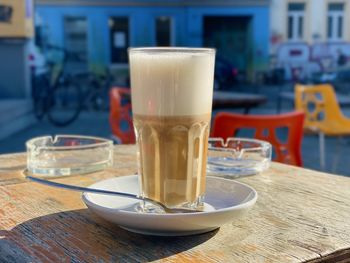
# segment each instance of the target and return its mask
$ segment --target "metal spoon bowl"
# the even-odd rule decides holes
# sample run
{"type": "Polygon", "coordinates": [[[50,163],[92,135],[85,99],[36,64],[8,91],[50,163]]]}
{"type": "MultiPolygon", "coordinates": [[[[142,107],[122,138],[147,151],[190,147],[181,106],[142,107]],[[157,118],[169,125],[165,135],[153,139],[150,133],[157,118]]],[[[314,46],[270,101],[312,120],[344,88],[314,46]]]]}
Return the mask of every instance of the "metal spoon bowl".
{"type": "Polygon", "coordinates": [[[189,213],[204,212],[201,210],[196,210],[184,208],[169,208],[167,207],[163,204],[155,200],[144,197],[142,197],[138,195],[127,193],[111,191],[101,189],[97,189],[77,186],[60,183],[55,182],[39,178],[29,175],[28,175],[27,171],[24,171],[26,178],[34,182],[53,187],[66,189],[69,190],[80,192],[86,192],[98,194],[113,195],[119,196],[127,198],[135,199],[151,203],[162,208],[163,209],[165,213],[189,213]]]}

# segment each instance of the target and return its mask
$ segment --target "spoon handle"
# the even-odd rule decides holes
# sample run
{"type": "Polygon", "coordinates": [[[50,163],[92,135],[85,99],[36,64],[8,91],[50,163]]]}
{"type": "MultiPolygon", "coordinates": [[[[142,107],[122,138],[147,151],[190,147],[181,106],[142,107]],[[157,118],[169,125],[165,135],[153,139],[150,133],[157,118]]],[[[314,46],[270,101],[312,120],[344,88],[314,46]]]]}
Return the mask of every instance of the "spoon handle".
{"type": "Polygon", "coordinates": [[[42,179],[28,175],[26,175],[26,178],[34,182],[49,186],[66,189],[69,190],[81,192],[87,192],[101,194],[111,195],[115,195],[123,197],[135,199],[152,203],[153,204],[162,208],[167,213],[187,213],[204,212],[201,210],[195,210],[184,208],[169,208],[160,202],[150,199],[146,197],[142,197],[134,194],[119,192],[111,191],[100,189],[91,188],[83,187],[72,185],[65,184],[42,179]]]}
{"type": "Polygon", "coordinates": [[[111,191],[101,189],[97,189],[84,187],[77,186],[54,182],[27,175],[26,178],[27,178],[32,181],[35,182],[46,185],[65,189],[74,191],[85,192],[96,193],[101,194],[112,195],[116,195],[124,197],[136,199],[140,200],[144,200],[144,198],[140,197],[140,196],[128,193],[126,193],[111,191]]]}

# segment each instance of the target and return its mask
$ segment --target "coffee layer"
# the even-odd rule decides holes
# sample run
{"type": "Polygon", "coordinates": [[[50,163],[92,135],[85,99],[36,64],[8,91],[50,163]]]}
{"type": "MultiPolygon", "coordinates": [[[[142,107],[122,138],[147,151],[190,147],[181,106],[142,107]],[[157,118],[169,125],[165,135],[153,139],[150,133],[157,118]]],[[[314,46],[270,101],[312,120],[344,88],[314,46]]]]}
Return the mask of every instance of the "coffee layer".
{"type": "Polygon", "coordinates": [[[181,117],[161,117],[134,115],[134,124],[137,135],[137,139],[139,150],[139,171],[141,175],[141,181],[143,193],[145,196],[161,202],[169,207],[173,207],[186,205],[191,206],[195,205],[199,198],[204,195],[205,187],[206,166],[209,130],[210,115],[205,115],[181,117]]]}

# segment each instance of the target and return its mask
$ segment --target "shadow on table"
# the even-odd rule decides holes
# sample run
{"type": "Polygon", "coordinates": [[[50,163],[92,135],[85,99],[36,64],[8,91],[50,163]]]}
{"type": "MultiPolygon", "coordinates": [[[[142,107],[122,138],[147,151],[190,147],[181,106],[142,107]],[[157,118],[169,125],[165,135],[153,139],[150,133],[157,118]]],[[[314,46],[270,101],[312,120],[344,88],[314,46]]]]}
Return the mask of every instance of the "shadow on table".
{"type": "MultiPolygon", "coordinates": [[[[50,261],[54,262],[63,261],[77,262],[116,261],[130,262],[139,261],[146,262],[168,257],[190,249],[200,244],[205,242],[215,236],[218,230],[199,235],[179,237],[166,237],[146,236],[132,233],[122,229],[115,225],[104,220],[93,214],[87,209],[77,210],[57,213],[35,218],[20,224],[8,231],[4,230],[0,230],[0,262],[29,262],[50,261]]],[[[195,252],[191,252],[192,259],[196,257],[195,252]]],[[[186,261],[184,255],[180,258],[186,261]]]]}
{"type": "Polygon", "coordinates": [[[22,170],[26,169],[27,165],[25,164],[18,165],[12,166],[4,166],[2,163],[0,166],[0,172],[15,172],[24,171],[22,170]]]}
{"type": "Polygon", "coordinates": [[[26,164],[12,165],[11,164],[9,165],[5,162],[0,164],[0,185],[6,185],[20,183],[25,181],[25,177],[23,175],[23,171],[26,167],[26,164]]]}

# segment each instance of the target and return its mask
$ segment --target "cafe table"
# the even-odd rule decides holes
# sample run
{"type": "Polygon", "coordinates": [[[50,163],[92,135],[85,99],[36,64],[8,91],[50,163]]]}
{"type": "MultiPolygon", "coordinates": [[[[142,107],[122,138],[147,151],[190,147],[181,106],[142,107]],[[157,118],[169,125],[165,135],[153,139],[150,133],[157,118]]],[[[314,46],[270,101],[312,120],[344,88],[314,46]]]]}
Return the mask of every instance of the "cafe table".
{"type": "MultiPolygon", "coordinates": [[[[90,212],[82,201],[80,193],[50,187],[27,181],[23,174],[26,164],[26,155],[24,153],[0,155],[0,262],[146,262],[150,261],[171,262],[335,262],[350,262],[350,178],[315,171],[273,162],[268,170],[258,175],[244,177],[237,180],[253,187],[258,193],[258,201],[242,218],[236,218],[214,231],[198,235],[178,237],[162,237],[141,235],[126,231],[90,212]]],[[[103,179],[136,173],[136,146],[124,145],[114,147],[114,167],[99,172],[56,179],[57,182],[86,186],[103,179]]]]}
{"type": "Polygon", "coordinates": [[[213,110],[241,108],[244,110],[244,114],[248,114],[251,108],[257,107],[267,102],[267,100],[266,96],[258,94],[227,91],[215,91],[213,94],[213,110]]]}
{"type": "MultiPolygon", "coordinates": [[[[263,95],[259,94],[239,92],[229,91],[214,91],[213,96],[213,110],[230,109],[234,109],[238,108],[243,109],[245,114],[249,113],[250,109],[257,107],[267,102],[267,97],[263,95]]],[[[131,101],[130,93],[125,91],[121,94],[125,100],[130,103],[131,101]]],[[[117,89],[121,87],[113,87],[117,89]]]]}

